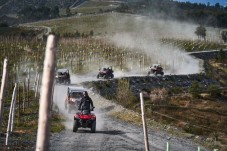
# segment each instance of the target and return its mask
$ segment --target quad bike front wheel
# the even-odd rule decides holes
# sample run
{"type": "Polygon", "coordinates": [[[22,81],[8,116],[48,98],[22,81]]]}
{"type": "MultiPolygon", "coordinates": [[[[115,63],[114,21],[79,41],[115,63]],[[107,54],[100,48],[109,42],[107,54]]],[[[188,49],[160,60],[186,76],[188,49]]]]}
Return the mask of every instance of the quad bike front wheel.
{"type": "Polygon", "coordinates": [[[78,128],[78,124],[77,120],[74,120],[73,127],[73,132],[77,132],[78,128]]]}
{"type": "Polygon", "coordinates": [[[91,132],[94,133],[96,132],[96,122],[95,120],[92,124],[91,128],[91,132]]]}
{"type": "Polygon", "coordinates": [[[97,76],[97,79],[99,79],[99,73],[97,76]]]}

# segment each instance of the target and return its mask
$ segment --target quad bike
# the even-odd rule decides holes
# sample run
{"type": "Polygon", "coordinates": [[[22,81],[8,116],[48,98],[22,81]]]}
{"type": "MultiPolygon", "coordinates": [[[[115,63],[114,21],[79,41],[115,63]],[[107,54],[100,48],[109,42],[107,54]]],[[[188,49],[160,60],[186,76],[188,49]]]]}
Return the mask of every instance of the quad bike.
{"type": "Polygon", "coordinates": [[[164,75],[163,69],[160,64],[153,64],[155,65],[151,66],[148,72],[148,77],[150,74],[157,75],[164,75]]]}
{"type": "Polygon", "coordinates": [[[73,131],[73,132],[77,132],[79,130],[77,129],[81,127],[84,128],[90,128],[92,133],[95,133],[96,131],[96,118],[95,114],[89,112],[91,111],[88,110],[84,110],[75,114],[74,115],[73,131]]]}
{"type": "Polygon", "coordinates": [[[114,73],[113,75],[114,70],[113,72],[112,67],[107,67],[109,68],[105,68],[99,69],[99,72],[97,76],[98,80],[99,78],[108,79],[110,78],[110,79],[114,78],[114,73]]]}
{"type": "Polygon", "coordinates": [[[71,113],[73,111],[75,113],[74,111],[78,111],[77,110],[82,98],[83,98],[83,92],[87,91],[85,89],[81,87],[77,87],[73,86],[74,87],[68,87],[67,91],[67,95],[65,101],[65,110],[68,110],[68,113],[71,113]]]}
{"type": "Polygon", "coordinates": [[[56,83],[63,84],[70,84],[71,82],[69,71],[68,69],[58,69],[56,73],[55,80],[56,78],[56,83]]]}

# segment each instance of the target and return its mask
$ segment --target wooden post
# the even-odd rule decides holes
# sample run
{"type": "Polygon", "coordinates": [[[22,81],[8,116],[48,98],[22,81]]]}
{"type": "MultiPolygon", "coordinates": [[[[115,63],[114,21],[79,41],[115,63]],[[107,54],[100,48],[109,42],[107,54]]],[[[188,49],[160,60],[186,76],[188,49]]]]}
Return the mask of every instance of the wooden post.
{"type": "Polygon", "coordinates": [[[29,107],[29,100],[30,102],[29,97],[30,83],[30,76],[28,76],[27,81],[27,107],[29,107]]]}
{"type": "Polygon", "coordinates": [[[38,75],[35,89],[35,99],[37,96],[37,94],[39,86],[39,81],[40,77],[38,73],[38,75]]]}
{"type": "Polygon", "coordinates": [[[51,114],[50,109],[51,111],[51,105],[52,89],[54,80],[55,60],[56,51],[57,43],[56,37],[53,35],[49,35],[47,41],[44,64],[42,83],[40,95],[40,101],[39,114],[38,129],[36,147],[36,151],[48,151],[49,149],[49,144],[50,126],[50,122],[51,114]]]}
{"type": "Polygon", "coordinates": [[[20,85],[18,83],[18,99],[17,97],[18,103],[18,123],[20,120],[20,111],[21,107],[20,96],[20,85]]]}
{"type": "Polygon", "coordinates": [[[6,140],[5,144],[7,147],[8,143],[8,140],[11,129],[12,124],[13,120],[12,122],[13,114],[13,107],[15,103],[14,103],[16,99],[16,93],[17,83],[15,83],[14,91],[13,91],[11,103],[9,115],[8,123],[6,136],[6,140]]]}
{"type": "Polygon", "coordinates": [[[25,80],[24,78],[23,87],[23,112],[25,111],[25,107],[26,93],[26,85],[25,80]]]}
{"type": "Polygon", "coordinates": [[[140,93],[141,107],[142,118],[143,126],[144,136],[145,146],[145,150],[148,151],[149,151],[149,147],[148,138],[147,130],[146,121],[144,113],[144,106],[143,93],[140,93]]]}
{"type": "Polygon", "coordinates": [[[3,71],[2,78],[1,86],[0,97],[0,132],[1,134],[1,129],[3,116],[4,102],[4,98],[6,85],[7,79],[7,59],[4,59],[3,71]]]}
{"type": "Polygon", "coordinates": [[[169,142],[167,142],[166,151],[170,151],[170,147],[169,142]]]}
{"type": "Polygon", "coordinates": [[[38,73],[36,73],[35,79],[33,87],[34,92],[35,90],[38,77],[38,73]]]}
{"type": "Polygon", "coordinates": [[[14,91],[13,98],[14,100],[13,105],[12,116],[12,120],[10,130],[10,132],[13,132],[14,126],[14,120],[15,114],[16,102],[16,98],[17,94],[16,96],[17,90],[17,83],[15,83],[14,91]]]}

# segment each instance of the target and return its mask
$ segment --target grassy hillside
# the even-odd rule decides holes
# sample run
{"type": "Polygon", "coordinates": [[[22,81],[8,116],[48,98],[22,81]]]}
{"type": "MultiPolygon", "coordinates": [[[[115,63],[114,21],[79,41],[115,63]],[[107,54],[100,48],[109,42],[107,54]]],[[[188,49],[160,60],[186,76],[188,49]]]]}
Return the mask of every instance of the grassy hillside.
{"type": "MultiPolygon", "coordinates": [[[[149,33],[152,34],[153,38],[173,37],[183,39],[197,39],[197,37],[194,33],[198,25],[185,22],[181,22],[166,20],[168,21],[162,20],[152,19],[152,18],[120,13],[109,13],[105,14],[93,15],[80,16],[76,16],[63,19],[57,19],[35,23],[32,23],[32,25],[42,25],[47,26],[52,28],[54,32],[62,34],[66,32],[75,33],[77,30],[81,32],[88,32],[93,29],[96,36],[100,34],[104,35],[109,34],[109,35],[122,32],[137,32],[141,34],[149,33]]],[[[220,29],[216,28],[211,28],[207,27],[207,40],[220,40],[220,29]]]]}

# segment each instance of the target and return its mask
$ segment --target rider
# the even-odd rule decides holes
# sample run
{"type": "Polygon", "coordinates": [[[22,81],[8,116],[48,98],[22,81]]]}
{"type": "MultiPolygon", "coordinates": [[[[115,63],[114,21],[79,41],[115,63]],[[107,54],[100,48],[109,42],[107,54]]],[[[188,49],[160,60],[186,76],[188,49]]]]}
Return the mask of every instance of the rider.
{"type": "Polygon", "coordinates": [[[79,105],[79,109],[83,111],[84,110],[90,111],[94,109],[96,107],[94,107],[92,99],[89,97],[87,91],[83,92],[83,99],[82,97],[81,101],[79,105]]]}

